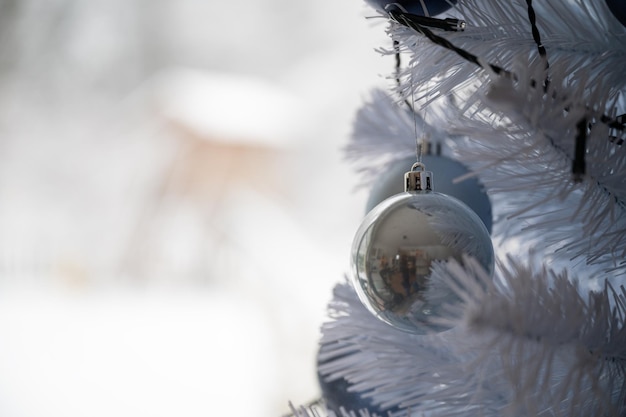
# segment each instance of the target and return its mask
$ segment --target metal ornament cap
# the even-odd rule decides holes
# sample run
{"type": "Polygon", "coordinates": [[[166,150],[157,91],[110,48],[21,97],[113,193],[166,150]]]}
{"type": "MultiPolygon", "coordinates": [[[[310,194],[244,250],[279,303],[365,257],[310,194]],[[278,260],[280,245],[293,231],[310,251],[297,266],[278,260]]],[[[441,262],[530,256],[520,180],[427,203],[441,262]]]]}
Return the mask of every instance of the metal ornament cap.
{"type": "Polygon", "coordinates": [[[433,177],[432,172],[425,170],[425,166],[420,162],[416,162],[412,167],[411,171],[405,173],[405,192],[418,191],[433,191],[433,177]],[[418,172],[415,170],[421,168],[418,172]]]}

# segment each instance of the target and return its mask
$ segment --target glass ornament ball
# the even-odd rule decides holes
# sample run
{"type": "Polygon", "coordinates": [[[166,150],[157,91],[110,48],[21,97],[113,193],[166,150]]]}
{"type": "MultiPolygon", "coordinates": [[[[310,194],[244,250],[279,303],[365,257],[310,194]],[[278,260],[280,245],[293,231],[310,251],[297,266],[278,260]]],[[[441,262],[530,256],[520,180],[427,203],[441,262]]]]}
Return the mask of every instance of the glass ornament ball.
{"type": "Polygon", "coordinates": [[[626,26],[626,1],[622,0],[605,0],[608,7],[617,20],[623,25],[626,26]]]}
{"type": "Polygon", "coordinates": [[[431,277],[433,262],[455,259],[462,264],[464,255],[474,257],[488,274],[492,274],[494,267],[494,251],[489,233],[479,217],[464,203],[447,195],[431,191],[412,191],[401,193],[389,198],[378,205],[367,214],[356,233],[352,247],[351,259],[352,281],[360,300],[374,316],[398,329],[417,334],[448,330],[432,320],[441,316],[443,305],[460,301],[455,292],[444,283],[431,277]]]}
{"type": "Polygon", "coordinates": [[[408,13],[423,16],[435,16],[451,8],[453,4],[456,4],[457,0],[398,0],[394,1],[382,0],[366,0],[371,6],[384,11],[388,7],[394,6],[406,10],[408,13]]]}

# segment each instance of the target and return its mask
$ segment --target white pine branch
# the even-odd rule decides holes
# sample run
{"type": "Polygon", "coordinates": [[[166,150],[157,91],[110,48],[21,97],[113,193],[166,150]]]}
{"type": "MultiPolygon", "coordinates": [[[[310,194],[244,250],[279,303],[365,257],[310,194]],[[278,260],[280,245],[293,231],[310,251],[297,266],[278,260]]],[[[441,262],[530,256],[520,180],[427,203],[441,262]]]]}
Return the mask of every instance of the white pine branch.
{"type": "Polygon", "coordinates": [[[607,285],[602,292],[588,294],[588,299],[580,297],[577,288],[564,273],[556,274],[545,268],[538,271],[509,259],[498,281],[491,281],[474,261],[466,259],[464,268],[452,261],[437,268],[432,279],[441,279],[457,292],[463,303],[448,306],[440,324],[454,325],[453,329],[442,333],[417,336],[394,329],[375,318],[360,303],[349,285],[338,285],[330,308],[332,320],[323,327],[320,372],[330,378],[345,378],[353,384],[352,388],[382,407],[398,406],[428,415],[447,416],[559,416],[620,415],[625,412],[626,340],[624,290],[617,292],[607,285]]]}

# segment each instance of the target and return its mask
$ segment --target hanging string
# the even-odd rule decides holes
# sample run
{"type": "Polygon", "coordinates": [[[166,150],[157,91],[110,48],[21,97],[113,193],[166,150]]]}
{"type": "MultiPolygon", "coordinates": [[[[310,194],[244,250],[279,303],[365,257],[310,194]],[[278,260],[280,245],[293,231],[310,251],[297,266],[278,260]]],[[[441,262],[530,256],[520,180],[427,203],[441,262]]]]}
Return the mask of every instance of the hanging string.
{"type": "MultiPolygon", "coordinates": [[[[411,100],[405,97],[404,102],[410,110],[413,117],[414,129],[414,133],[416,141],[416,158],[418,163],[422,164],[425,141],[423,135],[421,141],[418,134],[417,121],[418,114],[415,109],[415,98],[414,94],[415,90],[415,85],[413,80],[414,64],[411,64],[409,76],[410,83],[411,100]]],[[[393,45],[395,53],[395,78],[400,94],[403,95],[401,91],[402,84],[401,79],[401,57],[398,40],[394,40],[393,45]]],[[[423,124],[422,128],[422,132],[424,132],[425,122],[425,116],[422,120],[423,124]]]]}
{"type": "MultiPolygon", "coordinates": [[[[416,104],[415,95],[416,85],[414,81],[415,67],[415,62],[414,60],[410,62],[409,80],[411,95],[411,99],[410,103],[405,97],[405,102],[411,111],[412,116],[413,114],[414,133],[416,144],[416,156],[417,164],[421,165],[424,169],[423,160],[424,149],[426,146],[426,153],[431,154],[431,146],[426,130],[426,109],[424,109],[422,117],[421,135],[418,134],[418,118],[419,114],[416,110],[416,104]]],[[[400,52],[397,41],[393,41],[396,48],[396,79],[400,88],[400,73],[401,61],[400,52]]],[[[438,143],[437,154],[440,154],[441,149],[438,143]]]]}
{"type": "MultiPolygon", "coordinates": [[[[422,130],[421,140],[418,134],[417,121],[417,113],[413,110],[414,133],[416,142],[416,156],[417,162],[421,164],[422,160],[424,141],[424,136],[422,130]]],[[[415,94],[414,73],[414,61],[411,64],[409,77],[410,76],[411,103],[413,103],[412,108],[415,109],[415,99],[414,92],[415,94]]]]}

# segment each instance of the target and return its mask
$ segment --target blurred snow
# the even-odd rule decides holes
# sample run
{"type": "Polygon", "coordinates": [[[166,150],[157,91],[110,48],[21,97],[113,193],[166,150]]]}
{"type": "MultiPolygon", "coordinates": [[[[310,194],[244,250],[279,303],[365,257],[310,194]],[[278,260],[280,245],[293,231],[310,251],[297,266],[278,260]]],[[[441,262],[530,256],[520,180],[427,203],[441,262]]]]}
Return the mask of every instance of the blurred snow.
{"type": "Polygon", "coordinates": [[[320,327],[332,287],[347,271],[350,242],[364,209],[365,195],[352,193],[356,183],[340,152],[348,137],[354,113],[371,87],[383,84],[394,63],[373,50],[388,43],[382,25],[364,18],[373,13],[360,1],[243,0],[228,2],[192,0],[3,0],[0,4],[0,413],[5,417],[183,415],[278,416],[288,411],[287,401],[306,402],[319,395],[314,364],[320,327]]]}
{"type": "Polygon", "coordinates": [[[266,80],[220,72],[214,73],[204,70],[179,69],[165,72],[151,81],[149,88],[160,111],[164,116],[194,131],[199,135],[218,139],[222,138],[231,143],[234,137],[241,143],[272,147],[294,146],[293,139],[306,121],[303,103],[294,95],[282,90],[280,85],[264,82],[266,80]]]}

